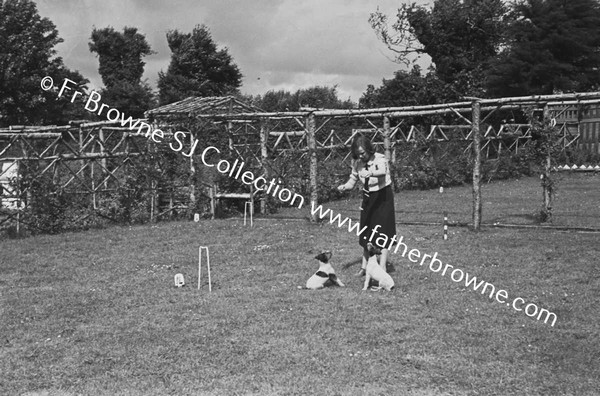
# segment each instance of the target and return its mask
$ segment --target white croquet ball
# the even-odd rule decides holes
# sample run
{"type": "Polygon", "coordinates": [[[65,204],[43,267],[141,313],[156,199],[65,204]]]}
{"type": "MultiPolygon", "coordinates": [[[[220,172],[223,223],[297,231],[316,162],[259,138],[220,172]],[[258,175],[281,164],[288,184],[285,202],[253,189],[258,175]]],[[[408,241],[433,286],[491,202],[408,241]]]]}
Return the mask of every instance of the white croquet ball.
{"type": "Polygon", "coordinates": [[[178,287],[183,287],[185,284],[183,275],[181,273],[177,273],[174,278],[175,286],[178,287]]]}

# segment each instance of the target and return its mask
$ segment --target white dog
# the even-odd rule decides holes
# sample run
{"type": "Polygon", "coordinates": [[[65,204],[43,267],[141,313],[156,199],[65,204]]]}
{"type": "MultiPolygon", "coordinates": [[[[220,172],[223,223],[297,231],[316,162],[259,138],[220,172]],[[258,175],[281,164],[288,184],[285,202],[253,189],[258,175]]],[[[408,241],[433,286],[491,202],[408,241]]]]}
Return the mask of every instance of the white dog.
{"type": "Polygon", "coordinates": [[[320,289],[331,284],[335,284],[342,287],[345,286],[341,281],[336,275],[334,270],[329,261],[331,259],[332,253],[327,251],[319,254],[314,258],[320,261],[320,265],[319,270],[308,279],[306,285],[306,289],[320,289]]]}
{"type": "Polygon", "coordinates": [[[364,286],[362,290],[367,290],[371,279],[375,280],[379,283],[379,287],[381,287],[390,292],[394,287],[394,281],[390,275],[380,266],[377,260],[377,255],[381,254],[381,250],[370,243],[366,246],[368,247],[369,255],[370,256],[367,263],[365,281],[364,286]]]}

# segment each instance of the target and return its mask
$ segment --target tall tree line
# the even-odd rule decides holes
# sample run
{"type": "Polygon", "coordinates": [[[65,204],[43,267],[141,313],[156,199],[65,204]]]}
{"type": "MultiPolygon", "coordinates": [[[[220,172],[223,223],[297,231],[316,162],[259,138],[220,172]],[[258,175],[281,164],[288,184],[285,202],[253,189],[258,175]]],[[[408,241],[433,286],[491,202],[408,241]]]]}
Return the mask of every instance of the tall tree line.
{"type": "Polygon", "coordinates": [[[55,46],[63,41],[59,36],[55,25],[47,18],[40,17],[34,2],[23,0],[0,0],[0,126],[27,124],[33,125],[48,124],[62,124],[71,119],[80,118],[83,110],[72,106],[68,98],[57,99],[57,93],[40,89],[40,81],[46,76],[51,76],[56,84],[64,78],[68,78],[76,83],[80,90],[85,90],[89,81],[78,72],[71,70],[64,65],[62,58],[56,56],[55,46]]]}
{"type": "Polygon", "coordinates": [[[401,104],[417,100],[422,104],[455,100],[465,96],[497,97],[598,90],[600,81],[600,3],[596,0],[518,0],[510,4],[501,0],[435,0],[431,7],[409,4],[401,6],[394,20],[379,11],[372,13],[369,20],[375,32],[395,55],[397,63],[409,65],[419,56],[425,54],[431,58],[432,66],[424,77],[419,69],[397,72],[393,79],[383,80],[380,88],[369,86],[360,101],[361,106],[372,105],[378,102],[401,104]],[[390,89],[395,86],[405,88],[412,83],[416,89],[408,92],[390,89]]]}
{"type": "MultiPolygon", "coordinates": [[[[397,71],[392,78],[383,79],[380,87],[368,86],[359,103],[363,107],[436,103],[455,100],[467,96],[494,97],[597,90],[600,85],[600,2],[596,0],[520,0],[510,3],[500,0],[434,0],[432,6],[409,4],[402,5],[394,19],[375,11],[369,20],[374,30],[396,55],[398,63],[410,65],[416,56],[427,54],[432,59],[432,67],[424,71],[415,65],[410,69],[397,71]]],[[[154,92],[143,78],[145,58],[154,53],[143,34],[131,26],[118,31],[111,27],[92,30],[88,49],[98,57],[104,101],[132,116],[142,116],[144,111],[158,104],[166,104],[192,96],[241,95],[242,74],[227,48],[219,48],[206,25],[198,25],[190,32],[170,31],[165,35],[171,52],[169,67],[158,75],[158,92],[154,92]]],[[[77,71],[70,70],[56,54],[55,46],[62,41],[54,24],[39,15],[35,3],[30,0],[0,0],[0,126],[19,124],[61,124],[70,120],[90,116],[79,106],[73,106],[67,97],[57,100],[56,93],[40,89],[40,79],[49,74],[57,81],[68,78],[76,82],[82,92],[87,89],[89,81],[77,71]]],[[[312,87],[295,93],[272,91],[253,99],[259,106],[281,110],[302,107],[347,107],[352,105],[337,98],[336,87],[312,87]]]]}
{"type": "MultiPolygon", "coordinates": [[[[121,32],[111,27],[93,29],[90,36],[89,51],[98,57],[100,75],[104,86],[100,91],[104,102],[126,114],[135,117],[142,117],[145,111],[159,104],[166,104],[192,96],[205,96],[240,95],[242,75],[227,49],[219,49],[205,25],[195,27],[190,34],[174,30],[167,33],[166,38],[172,52],[170,65],[166,72],[160,72],[158,77],[158,92],[154,93],[147,81],[143,80],[145,57],[155,53],[148,43],[144,34],[134,27],[125,27],[121,32]]],[[[73,119],[89,118],[93,116],[80,106],[73,106],[69,97],[58,98],[54,89],[46,91],[40,88],[40,82],[43,77],[50,76],[54,79],[55,85],[59,85],[65,77],[77,83],[78,91],[87,93],[89,81],[78,72],[71,70],[64,65],[62,58],[56,56],[55,46],[63,41],[55,25],[47,18],[41,17],[34,2],[30,0],[0,0],[0,127],[20,124],[35,125],[64,124],[73,119]]]]}

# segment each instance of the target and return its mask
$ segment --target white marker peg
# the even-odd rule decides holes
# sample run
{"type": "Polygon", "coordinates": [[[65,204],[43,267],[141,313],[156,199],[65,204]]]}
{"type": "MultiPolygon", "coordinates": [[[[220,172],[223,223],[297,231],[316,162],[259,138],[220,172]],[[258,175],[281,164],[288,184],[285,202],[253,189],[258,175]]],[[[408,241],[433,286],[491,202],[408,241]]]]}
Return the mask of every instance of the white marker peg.
{"type": "Polygon", "coordinates": [[[176,274],[174,278],[175,286],[177,287],[181,287],[185,285],[183,274],[179,273],[177,274],[176,274]]]}

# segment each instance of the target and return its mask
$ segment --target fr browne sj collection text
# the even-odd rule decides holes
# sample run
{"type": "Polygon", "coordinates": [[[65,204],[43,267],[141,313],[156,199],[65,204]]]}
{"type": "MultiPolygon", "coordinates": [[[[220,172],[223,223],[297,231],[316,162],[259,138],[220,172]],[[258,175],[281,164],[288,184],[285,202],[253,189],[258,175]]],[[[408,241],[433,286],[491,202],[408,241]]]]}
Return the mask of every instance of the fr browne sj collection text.
{"type": "MultiPolygon", "coordinates": [[[[226,160],[222,159],[216,163],[208,162],[209,153],[213,152],[220,153],[219,149],[213,146],[209,146],[203,150],[201,157],[203,164],[208,167],[216,167],[217,171],[235,179],[240,179],[245,185],[252,185],[258,191],[263,191],[285,203],[300,208],[304,205],[304,197],[281,186],[274,177],[269,182],[262,176],[257,177],[249,170],[244,170],[244,162],[240,162],[236,159],[232,164],[226,160]]],[[[96,91],[92,91],[87,97],[84,109],[99,116],[104,115],[109,122],[120,122],[121,126],[126,127],[132,131],[137,130],[135,135],[142,135],[156,143],[162,143],[165,136],[164,132],[139,119],[134,120],[131,116],[127,117],[119,110],[101,102],[101,95],[96,91]]],[[[41,88],[46,91],[58,90],[58,97],[68,96],[72,91],[70,103],[86,98],[85,94],[74,89],[76,83],[65,77],[59,89],[54,85],[54,81],[49,75],[41,79],[41,88]]],[[[169,147],[175,152],[179,152],[186,157],[193,157],[198,144],[198,139],[191,138],[191,145],[189,152],[183,151],[184,145],[183,140],[186,136],[186,132],[178,131],[173,134],[173,141],[169,143],[169,147]]]]}

